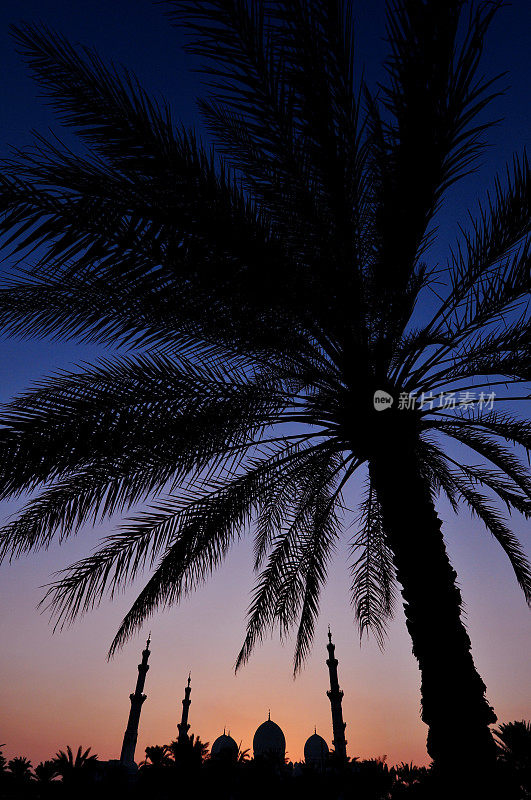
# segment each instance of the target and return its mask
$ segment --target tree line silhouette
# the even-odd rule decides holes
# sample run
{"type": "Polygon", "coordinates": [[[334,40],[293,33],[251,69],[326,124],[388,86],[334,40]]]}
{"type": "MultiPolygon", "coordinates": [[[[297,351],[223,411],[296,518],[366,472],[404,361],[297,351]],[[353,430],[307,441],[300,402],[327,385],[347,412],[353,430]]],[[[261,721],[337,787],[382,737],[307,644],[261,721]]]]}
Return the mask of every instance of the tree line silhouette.
{"type": "MultiPolygon", "coordinates": [[[[353,758],[340,767],[331,752],[329,759],[318,767],[286,761],[283,765],[268,760],[256,761],[240,746],[234,757],[228,753],[210,757],[209,744],[193,734],[186,740],[148,746],[136,774],[128,772],[117,761],[101,762],[91,749],[79,746],[75,754],[71,747],[58,751],[52,759],[41,762],[33,768],[30,759],[20,756],[7,761],[0,750],[0,796],[5,799],[30,798],[48,800],[75,797],[148,797],[160,800],[177,796],[177,791],[190,792],[189,796],[243,800],[250,797],[302,798],[336,800],[431,800],[440,796],[436,770],[404,762],[389,767],[385,756],[363,760],[353,758]]],[[[503,776],[504,791],[499,800],[528,800],[531,796],[531,722],[523,720],[502,724],[495,730],[498,764],[503,776]]],[[[456,786],[460,778],[458,769],[455,776],[456,786]]]]}

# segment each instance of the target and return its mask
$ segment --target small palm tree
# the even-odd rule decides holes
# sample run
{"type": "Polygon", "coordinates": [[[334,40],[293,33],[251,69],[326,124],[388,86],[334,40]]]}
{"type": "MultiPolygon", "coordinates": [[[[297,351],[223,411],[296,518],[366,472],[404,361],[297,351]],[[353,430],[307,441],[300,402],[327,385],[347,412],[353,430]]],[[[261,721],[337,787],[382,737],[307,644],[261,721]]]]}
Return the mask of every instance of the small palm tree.
{"type": "Polygon", "coordinates": [[[411,762],[409,763],[403,762],[392,768],[396,781],[401,785],[409,787],[419,783],[427,776],[429,770],[425,767],[418,767],[411,762]]]}
{"type": "Polygon", "coordinates": [[[183,740],[173,740],[167,747],[172,754],[175,762],[187,762],[197,765],[201,765],[208,755],[209,742],[204,743],[198,735],[197,737],[193,733],[183,740]]]}
{"type": "Polygon", "coordinates": [[[394,774],[386,762],[386,755],[369,759],[364,759],[357,762],[355,771],[356,779],[356,791],[361,797],[382,798],[388,798],[394,783],[394,774]]]}
{"type": "Polygon", "coordinates": [[[18,783],[27,783],[31,780],[32,774],[32,765],[30,760],[25,757],[15,757],[8,762],[8,769],[14,779],[18,783]]]}
{"type": "Polygon", "coordinates": [[[191,734],[190,739],[190,743],[194,761],[200,765],[202,764],[207,757],[209,752],[209,742],[203,742],[200,737],[193,734],[191,734]]]}
{"type": "Polygon", "coordinates": [[[527,798],[531,797],[531,721],[522,720],[502,724],[493,732],[496,738],[500,760],[506,769],[510,780],[512,779],[521,792],[521,796],[527,798]]]}
{"type": "Polygon", "coordinates": [[[158,768],[171,765],[172,761],[168,745],[155,745],[151,746],[147,746],[145,750],[145,758],[141,765],[149,767],[158,768]]]}
{"type": "Polygon", "coordinates": [[[46,760],[39,763],[34,769],[34,774],[37,781],[42,784],[48,784],[52,782],[54,778],[60,774],[56,763],[54,760],[46,760]]]}
{"type": "Polygon", "coordinates": [[[97,754],[90,754],[91,749],[89,746],[85,751],[80,744],[74,757],[71,746],[67,746],[66,751],[60,750],[58,751],[52,761],[57,773],[65,780],[75,777],[82,771],[92,766],[98,759],[97,754]]]}
{"type": "Polygon", "coordinates": [[[503,723],[493,732],[496,738],[499,751],[499,756],[502,761],[521,772],[525,772],[530,780],[531,778],[531,721],[522,720],[507,723],[503,723]]]}
{"type": "Polygon", "coordinates": [[[331,557],[346,528],[341,494],[360,470],[367,480],[350,557],[353,607],[361,632],[372,629],[381,643],[399,585],[414,653],[421,671],[422,717],[428,726],[428,752],[447,775],[472,762],[487,788],[497,753],[489,727],[496,719],[475,666],[463,620],[461,596],[434,503],[439,495],[477,515],[505,551],[527,600],[531,602],[531,569],[498,504],[529,516],[531,489],[528,467],[518,451],[531,446],[531,427],[513,411],[530,376],[529,275],[530,173],[526,156],[516,157],[439,267],[432,252],[436,214],[449,187],[474,168],[488,125],[479,115],[499,92],[478,70],[485,36],[500,2],[389,0],[385,79],[377,94],[355,77],[350,3],[320,0],[170,2],[172,19],[190,32],[189,50],[205,60],[211,89],[199,105],[219,155],[202,145],[195,133],[174,125],[169,106],[152,101],[129,73],[107,68],[93,52],[75,48],[55,33],[28,24],[15,29],[18,46],[63,124],[73,128],[89,151],[81,155],[39,135],[34,150],[17,153],[2,164],[0,231],[19,254],[38,252],[38,260],[0,294],[0,323],[4,330],[26,335],[51,335],[137,348],[138,354],[116,355],[85,370],[51,378],[12,401],[1,421],[0,491],[3,497],[42,487],[43,491],[1,532],[0,555],[10,558],[74,534],[83,524],[156,496],[153,507],[104,541],[100,550],[73,565],[51,586],[46,599],[60,623],[81,613],[153,564],[153,573],[116,634],[112,653],[159,608],[177,602],[222,560],[232,544],[254,522],[257,581],[239,666],[273,625],[296,630],[295,671],[308,653],[331,557]],[[470,407],[472,391],[491,399],[479,409],[470,407]]]}
{"type": "Polygon", "coordinates": [[[250,748],[242,749],[242,743],[241,741],[238,747],[237,760],[237,764],[242,764],[250,761],[250,748]]]}

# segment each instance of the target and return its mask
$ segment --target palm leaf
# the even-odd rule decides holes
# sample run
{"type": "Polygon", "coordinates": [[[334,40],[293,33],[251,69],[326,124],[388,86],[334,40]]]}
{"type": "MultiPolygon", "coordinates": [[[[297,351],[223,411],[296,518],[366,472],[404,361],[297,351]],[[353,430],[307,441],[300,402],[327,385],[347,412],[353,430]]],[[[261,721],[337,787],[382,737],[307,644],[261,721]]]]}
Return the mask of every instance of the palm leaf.
{"type": "Polygon", "coordinates": [[[374,487],[368,486],[357,523],[360,529],[351,544],[353,560],[351,568],[352,581],[351,592],[355,616],[361,637],[364,632],[372,632],[382,647],[384,641],[386,625],[393,613],[395,589],[395,578],[391,552],[386,542],[380,507],[374,487]]]}

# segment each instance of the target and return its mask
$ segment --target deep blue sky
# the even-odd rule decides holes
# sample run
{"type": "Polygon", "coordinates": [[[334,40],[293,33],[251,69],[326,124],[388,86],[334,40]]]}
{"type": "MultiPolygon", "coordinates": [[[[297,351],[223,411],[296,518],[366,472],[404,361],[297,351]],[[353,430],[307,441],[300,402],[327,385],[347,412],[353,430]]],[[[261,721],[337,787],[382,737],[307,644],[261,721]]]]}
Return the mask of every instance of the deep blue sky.
{"type": "MultiPolygon", "coordinates": [[[[38,90],[18,56],[8,30],[10,24],[25,20],[44,23],[68,36],[73,42],[95,47],[102,57],[133,69],[149,91],[166,97],[172,104],[176,118],[186,123],[198,122],[194,99],[202,90],[200,76],[192,72],[193,60],[182,51],[183,35],[164,19],[162,6],[142,0],[105,2],[98,0],[71,2],[64,0],[4,0],[0,8],[0,153],[7,153],[10,145],[22,146],[28,143],[30,129],[44,130],[55,124],[53,114],[38,98],[38,90]]],[[[509,73],[504,83],[510,85],[510,90],[495,102],[489,113],[494,118],[503,117],[503,123],[489,133],[491,145],[478,172],[457,187],[449,198],[439,220],[442,239],[451,242],[456,232],[456,223],[491,183],[492,176],[511,156],[528,142],[530,126],[529,84],[531,71],[529,59],[531,22],[531,4],[526,0],[517,0],[498,13],[488,38],[484,68],[488,74],[509,73]]],[[[50,367],[70,362],[73,354],[72,348],[35,342],[21,344],[12,341],[0,344],[1,396],[5,397],[25,383],[30,374],[40,375],[50,367]]],[[[387,50],[384,38],[385,3],[381,0],[360,0],[355,4],[357,24],[358,58],[370,86],[382,77],[381,62],[387,50]]],[[[90,357],[94,350],[76,348],[74,358],[90,357]]],[[[445,257],[446,249],[437,247],[434,255],[438,260],[445,257]]]]}

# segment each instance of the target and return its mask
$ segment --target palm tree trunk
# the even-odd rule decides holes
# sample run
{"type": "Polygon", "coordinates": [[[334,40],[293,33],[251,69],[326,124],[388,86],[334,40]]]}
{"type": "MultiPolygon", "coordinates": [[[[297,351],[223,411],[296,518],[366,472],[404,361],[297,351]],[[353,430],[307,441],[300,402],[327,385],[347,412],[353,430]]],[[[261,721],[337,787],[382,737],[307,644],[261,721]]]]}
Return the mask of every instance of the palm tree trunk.
{"type": "Polygon", "coordinates": [[[384,524],[392,551],[398,580],[401,585],[406,621],[421,674],[422,719],[428,726],[427,748],[437,771],[446,779],[460,767],[466,767],[469,774],[473,773],[475,791],[482,776],[491,776],[484,781],[488,787],[493,778],[496,748],[488,725],[496,721],[496,716],[485,696],[486,688],[475,667],[471,652],[471,643],[461,617],[462,599],[456,580],[457,576],[448,558],[438,517],[427,484],[420,474],[415,454],[402,448],[395,460],[389,450],[371,462],[370,473],[381,504],[384,524]]]}

